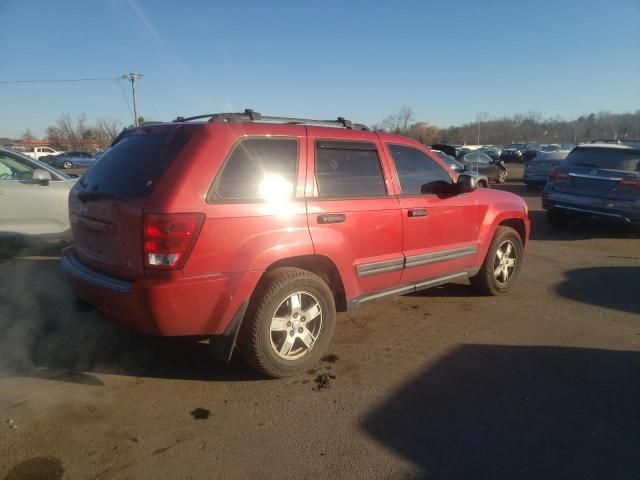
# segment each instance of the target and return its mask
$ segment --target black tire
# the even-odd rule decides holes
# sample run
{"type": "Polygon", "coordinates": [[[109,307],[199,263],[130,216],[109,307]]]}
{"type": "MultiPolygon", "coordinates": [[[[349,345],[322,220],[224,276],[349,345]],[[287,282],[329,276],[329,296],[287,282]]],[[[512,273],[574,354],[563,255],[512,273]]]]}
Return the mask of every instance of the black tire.
{"type": "Polygon", "coordinates": [[[527,190],[533,191],[538,190],[538,186],[535,184],[531,183],[527,183],[526,186],[527,190]]]}
{"type": "Polygon", "coordinates": [[[296,268],[286,267],[267,272],[254,293],[242,325],[238,341],[238,349],[244,360],[252,367],[270,377],[279,378],[294,375],[305,371],[315,364],[326,352],[332,339],[336,314],[334,298],[328,285],[318,276],[311,272],[296,268]],[[321,327],[314,343],[300,358],[288,360],[279,356],[272,345],[271,322],[278,309],[288,297],[300,291],[307,292],[317,300],[321,309],[321,327]]]}
{"type": "Polygon", "coordinates": [[[570,221],[570,217],[555,208],[551,208],[547,210],[547,220],[550,225],[555,228],[563,229],[567,227],[570,221]]]}
{"type": "Polygon", "coordinates": [[[524,251],[522,241],[518,233],[510,227],[501,226],[497,228],[490,246],[484,261],[478,273],[474,276],[470,278],[471,285],[478,291],[483,294],[493,296],[506,294],[511,290],[521,270],[524,251]],[[496,268],[497,252],[506,242],[510,242],[515,251],[515,266],[506,282],[502,282],[497,279],[494,272],[496,268]]]}
{"type": "Polygon", "coordinates": [[[484,181],[479,181],[478,184],[478,188],[488,188],[488,186],[486,182],[484,181]]]}

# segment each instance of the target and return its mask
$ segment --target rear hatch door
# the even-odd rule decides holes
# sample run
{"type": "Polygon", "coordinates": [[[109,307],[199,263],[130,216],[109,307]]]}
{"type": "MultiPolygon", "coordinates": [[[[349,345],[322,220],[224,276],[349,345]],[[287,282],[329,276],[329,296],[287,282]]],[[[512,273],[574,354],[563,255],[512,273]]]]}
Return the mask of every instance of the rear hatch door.
{"type": "Polygon", "coordinates": [[[180,127],[163,125],[153,128],[140,128],[127,132],[90,167],[76,184],[69,197],[70,218],[76,255],[80,261],[96,270],[117,278],[131,280],[144,276],[142,235],[144,206],[147,199],[170,165],[185,142],[185,135],[180,127]]]}
{"type": "Polygon", "coordinates": [[[640,189],[637,184],[640,179],[640,151],[631,149],[593,147],[593,148],[575,148],[562,164],[561,169],[569,175],[563,175],[554,182],[553,190],[559,192],[592,197],[603,198],[612,200],[635,201],[640,198],[640,189]]]}

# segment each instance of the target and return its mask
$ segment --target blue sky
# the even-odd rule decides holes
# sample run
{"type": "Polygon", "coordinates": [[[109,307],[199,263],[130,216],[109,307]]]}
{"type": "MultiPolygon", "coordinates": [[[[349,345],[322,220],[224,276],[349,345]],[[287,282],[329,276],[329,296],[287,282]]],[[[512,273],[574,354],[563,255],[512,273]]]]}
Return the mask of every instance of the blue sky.
{"type": "MultiPolygon", "coordinates": [[[[145,74],[139,85],[139,113],[148,119],[166,120],[177,116],[252,108],[264,113],[330,119],[342,115],[359,122],[374,123],[405,105],[413,108],[416,118],[444,126],[474,120],[480,111],[493,117],[531,111],[547,116],[573,117],[594,111],[632,111],[640,108],[640,0],[470,1],[427,1],[359,2],[339,1],[247,2],[108,0],[56,1],[0,0],[0,47],[0,81],[118,76],[131,71],[145,74]]],[[[0,85],[0,136],[20,136],[28,126],[39,136],[62,113],[86,113],[90,122],[101,116],[131,122],[128,83],[109,80],[101,82],[0,85]]]]}

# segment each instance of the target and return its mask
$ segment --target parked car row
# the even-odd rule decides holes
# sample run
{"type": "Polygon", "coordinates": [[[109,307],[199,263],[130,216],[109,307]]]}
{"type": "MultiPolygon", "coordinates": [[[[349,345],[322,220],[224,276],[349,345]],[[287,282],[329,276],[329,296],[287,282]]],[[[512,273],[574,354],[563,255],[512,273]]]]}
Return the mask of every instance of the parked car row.
{"type": "Polygon", "coordinates": [[[529,143],[513,143],[503,150],[500,157],[503,161],[508,162],[526,163],[534,158],[540,153],[546,153],[561,150],[570,150],[575,145],[567,144],[540,144],[533,142],[529,143]]]}

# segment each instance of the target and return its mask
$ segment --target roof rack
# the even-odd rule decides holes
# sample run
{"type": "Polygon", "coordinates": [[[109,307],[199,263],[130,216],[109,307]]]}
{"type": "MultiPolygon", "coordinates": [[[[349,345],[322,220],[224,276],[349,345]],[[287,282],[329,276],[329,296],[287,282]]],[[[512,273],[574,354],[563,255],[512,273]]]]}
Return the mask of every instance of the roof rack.
{"type": "Polygon", "coordinates": [[[217,123],[246,122],[252,121],[268,123],[275,123],[305,125],[309,125],[326,126],[367,131],[370,129],[365,125],[361,124],[355,124],[343,117],[339,117],[335,120],[316,120],[290,117],[270,116],[264,116],[250,109],[245,109],[243,113],[218,113],[201,115],[189,117],[177,117],[173,122],[185,122],[202,119],[208,119],[208,122],[217,123]]]}

